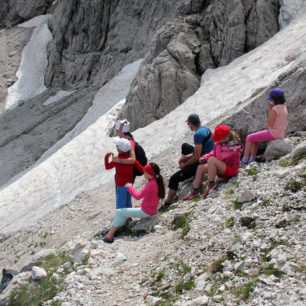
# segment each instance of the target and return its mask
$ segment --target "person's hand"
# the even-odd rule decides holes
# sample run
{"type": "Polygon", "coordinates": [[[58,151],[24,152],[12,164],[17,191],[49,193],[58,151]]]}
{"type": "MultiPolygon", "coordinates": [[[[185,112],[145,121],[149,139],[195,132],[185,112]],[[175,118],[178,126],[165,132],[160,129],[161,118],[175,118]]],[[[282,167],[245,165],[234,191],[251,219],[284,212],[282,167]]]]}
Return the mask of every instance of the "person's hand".
{"type": "Polygon", "coordinates": [[[204,157],[203,156],[199,158],[199,161],[200,163],[206,161],[204,157]]]}
{"type": "Polygon", "coordinates": [[[128,188],[133,185],[129,183],[127,183],[126,182],[125,187],[128,188]]]}
{"type": "Polygon", "coordinates": [[[181,163],[186,161],[186,157],[184,156],[182,156],[179,160],[179,164],[181,164],[181,163]]]}
{"type": "Polygon", "coordinates": [[[272,101],[269,101],[268,104],[268,108],[270,112],[273,106],[274,106],[272,101]]]}
{"type": "Polygon", "coordinates": [[[119,157],[117,156],[113,156],[112,161],[116,163],[119,163],[119,157]]]}
{"type": "Polygon", "coordinates": [[[141,207],[140,206],[140,204],[135,204],[135,208],[141,207]]]}

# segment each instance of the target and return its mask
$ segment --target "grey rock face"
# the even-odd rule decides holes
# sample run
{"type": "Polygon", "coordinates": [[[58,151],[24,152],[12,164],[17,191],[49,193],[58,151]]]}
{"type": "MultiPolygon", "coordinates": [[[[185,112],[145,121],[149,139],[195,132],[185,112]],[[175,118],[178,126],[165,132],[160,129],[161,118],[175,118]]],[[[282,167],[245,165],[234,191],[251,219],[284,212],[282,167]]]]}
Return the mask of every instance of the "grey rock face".
{"type": "Polygon", "coordinates": [[[264,153],[264,156],[265,160],[270,161],[274,159],[278,159],[278,158],[287,154],[291,152],[293,147],[291,143],[290,142],[283,139],[278,139],[268,142],[267,147],[264,153]]]}
{"type": "Polygon", "coordinates": [[[49,12],[53,4],[54,0],[2,0],[0,8],[0,29],[4,27],[11,27],[19,23],[23,22],[32,18],[36,16],[45,14],[49,12]]]}
{"type": "Polygon", "coordinates": [[[49,105],[42,104],[55,93],[50,90],[41,94],[11,110],[4,113],[0,118],[0,128],[2,132],[0,136],[1,173],[0,180],[0,185],[4,184],[15,175],[32,165],[46,151],[75,126],[81,119],[92,104],[95,92],[87,89],[83,89],[49,105]]]}
{"type": "Polygon", "coordinates": [[[248,1],[233,0],[229,1],[197,1],[195,6],[185,4],[183,14],[187,15],[176,19],[162,28],[158,33],[143,63],[137,76],[132,85],[122,117],[126,117],[132,124],[133,129],[144,126],[165,115],[182,103],[198,89],[200,75],[208,68],[213,68],[227,64],[244,53],[258,46],[271,37],[278,31],[277,17],[278,13],[277,1],[248,1]]]}
{"type": "Polygon", "coordinates": [[[45,79],[47,86],[77,88],[89,85],[102,85],[116,74],[125,65],[144,56],[155,33],[161,26],[176,16],[180,1],[171,0],[163,1],[159,0],[133,1],[122,1],[116,0],[108,1],[62,0],[58,5],[53,15],[50,25],[54,40],[49,49],[49,63],[45,79]]]}
{"type": "Polygon", "coordinates": [[[268,113],[266,102],[265,100],[272,88],[278,87],[282,88],[285,94],[286,104],[288,111],[288,126],[285,134],[296,131],[302,131],[306,129],[306,122],[304,119],[306,116],[306,110],[305,106],[306,102],[306,98],[304,94],[305,90],[305,79],[306,75],[305,70],[305,61],[302,62],[287,73],[281,76],[280,80],[269,88],[264,89],[260,92],[254,92],[254,99],[245,107],[233,114],[228,118],[224,119],[221,124],[226,124],[238,132],[242,138],[245,138],[248,134],[267,129],[266,120],[268,113]]]}

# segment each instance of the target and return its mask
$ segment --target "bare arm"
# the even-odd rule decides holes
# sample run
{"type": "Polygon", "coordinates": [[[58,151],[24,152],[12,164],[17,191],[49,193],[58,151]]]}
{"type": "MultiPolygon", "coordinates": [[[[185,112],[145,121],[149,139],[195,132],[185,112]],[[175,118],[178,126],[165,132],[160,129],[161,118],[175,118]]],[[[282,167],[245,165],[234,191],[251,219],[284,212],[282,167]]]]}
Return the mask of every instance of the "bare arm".
{"type": "Polygon", "coordinates": [[[181,168],[183,168],[187,166],[191,165],[197,162],[199,159],[201,155],[202,149],[202,144],[198,144],[196,145],[195,146],[194,152],[192,156],[192,157],[185,162],[184,161],[181,165],[181,168]]]}
{"type": "MultiPolygon", "coordinates": [[[[126,159],[120,159],[121,163],[124,164],[134,164],[136,160],[134,148],[133,147],[130,151],[130,157],[126,159]]],[[[119,163],[119,159],[118,157],[114,157],[113,160],[113,162],[119,163]]]]}

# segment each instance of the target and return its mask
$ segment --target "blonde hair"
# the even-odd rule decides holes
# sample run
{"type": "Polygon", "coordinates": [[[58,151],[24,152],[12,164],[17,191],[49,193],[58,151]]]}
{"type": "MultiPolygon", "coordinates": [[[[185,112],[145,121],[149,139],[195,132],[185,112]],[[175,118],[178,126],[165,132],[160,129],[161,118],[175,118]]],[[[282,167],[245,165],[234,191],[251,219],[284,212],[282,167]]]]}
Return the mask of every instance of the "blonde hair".
{"type": "Polygon", "coordinates": [[[229,134],[229,138],[230,140],[234,140],[238,142],[241,142],[241,139],[237,132],[236,132],[232,130],[231,130],[229,134]]]}

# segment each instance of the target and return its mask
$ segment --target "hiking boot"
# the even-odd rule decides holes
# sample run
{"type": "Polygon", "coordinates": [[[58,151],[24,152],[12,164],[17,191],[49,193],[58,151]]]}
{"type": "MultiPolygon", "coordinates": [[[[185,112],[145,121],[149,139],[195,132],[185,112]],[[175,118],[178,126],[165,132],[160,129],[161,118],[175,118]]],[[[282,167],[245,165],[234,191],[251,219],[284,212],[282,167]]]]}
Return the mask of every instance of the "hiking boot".
{"type": "Polygon", "coordinates": [[[106,234],[103,239],[104,242],[107,243],[113,243],[114,242],[114,238],[113,237],[111,238],[107,236],[109,235],[106,234]]]}
{"type": "Polygon", "coordinates": [[[183,197],[183,200],[189,200],[198,196],[199,196],[199,193],[197,192],[191,191],[193,192],[190,192],[187,196],[183,197]]]}
{"type": "Polygon", "coordinates": [[[213,185],[208,185],[206,191],[201,195],[204,197],[206,197],[209,193],[211,190],[216,190],[218,188],[218,184],[214,183],[213,185]]]}
{"type": "Polygon", "coordinates": [[[164,212],[169,208],[172,203],[165,202],[158,210],[158,212],[164,212]]]}

